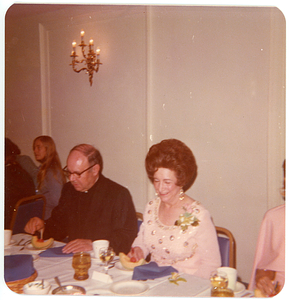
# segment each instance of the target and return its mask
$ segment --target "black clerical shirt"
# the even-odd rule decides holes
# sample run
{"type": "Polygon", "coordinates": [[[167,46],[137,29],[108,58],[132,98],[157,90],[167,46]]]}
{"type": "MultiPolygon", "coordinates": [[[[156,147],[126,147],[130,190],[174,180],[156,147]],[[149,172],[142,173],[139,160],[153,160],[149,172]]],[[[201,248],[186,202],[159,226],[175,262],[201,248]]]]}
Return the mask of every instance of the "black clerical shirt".
{"type": "Polygon", "coordinates": [[[45,228],[44,237],[48,238],[52,237],[61,241],[67,236],[69,241],[77,239],[90,239],[93,241],[100,239],[105,239],[110,241],[110,246],[112,246],[117,255],[120,252],[128,253],[130,249],[131,245],[137,234],[137,222],[135,209],[129,191],[124,187],[101,175],[96,183],[86,192],[82,192],[76,191],[70,182],[66,183],[63,188],[58,206],[53,209],[51,217],[46,221],[45,228]]]}

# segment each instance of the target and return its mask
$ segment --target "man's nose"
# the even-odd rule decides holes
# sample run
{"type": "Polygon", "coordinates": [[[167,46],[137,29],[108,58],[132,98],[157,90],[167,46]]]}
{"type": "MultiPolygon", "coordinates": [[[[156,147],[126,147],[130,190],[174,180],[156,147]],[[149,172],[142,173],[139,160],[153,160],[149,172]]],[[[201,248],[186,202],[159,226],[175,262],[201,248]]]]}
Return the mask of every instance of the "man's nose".
{"type": "Polygon", "coordinates": [[[76,178],[76,174],[72,173],[70,173],[68,177],[69,181],[71,181],[71,182],[75,180],[76,178]]]}

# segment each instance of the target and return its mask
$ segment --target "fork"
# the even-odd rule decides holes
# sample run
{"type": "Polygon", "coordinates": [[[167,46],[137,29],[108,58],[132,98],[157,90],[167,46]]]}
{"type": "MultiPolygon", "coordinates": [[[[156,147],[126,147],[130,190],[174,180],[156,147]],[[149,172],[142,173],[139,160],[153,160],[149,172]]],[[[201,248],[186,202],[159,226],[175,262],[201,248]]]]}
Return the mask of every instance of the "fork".
{"type": "Polygon", "coordinates": [[[43,239],[43,236],[44,228],[41,229],[37,231],[41,232],[40,233],[40,239],[43,239]]]}
{"type": "Polygon", "coordinates": [[[16,245],[16,246],[20,246],[21,242],[25,239],[22,238],[16,245]]]}

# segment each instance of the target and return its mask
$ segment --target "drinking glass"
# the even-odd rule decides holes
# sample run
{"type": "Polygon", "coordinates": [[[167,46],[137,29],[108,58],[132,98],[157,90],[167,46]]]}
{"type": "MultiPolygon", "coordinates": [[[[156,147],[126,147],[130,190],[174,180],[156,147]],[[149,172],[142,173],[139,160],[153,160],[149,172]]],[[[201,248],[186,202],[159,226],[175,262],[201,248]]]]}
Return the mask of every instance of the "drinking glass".
{"type": "Polygon", "coordinates": [[[99,254],[100,259],[104,264],[105,262],[104,270],[105,268],[105,273],[108,274],[108,265],[113,259],[115,255],[115,253],[112,247],[102,247],[101,249],[100,247],[99,254]]]}
{"type": "Polygon", "coordinates": [[[228,278],[226,273],[222,271],[215,271],[211,273],[210,279],[212,287],[211,292],[211,297],[234,297],[234,294],[232,290],[227,288],[228,284],[228,278]]]}
{"type": "Polygon", "coordinates": [[[85,280],[89,278],[89,276],[88,271],[91,266],[91,257],[90,253],[84,252],[78,252],[73,255],[72,265],[75,270],[74,279],[79,280],[85,280]]]}

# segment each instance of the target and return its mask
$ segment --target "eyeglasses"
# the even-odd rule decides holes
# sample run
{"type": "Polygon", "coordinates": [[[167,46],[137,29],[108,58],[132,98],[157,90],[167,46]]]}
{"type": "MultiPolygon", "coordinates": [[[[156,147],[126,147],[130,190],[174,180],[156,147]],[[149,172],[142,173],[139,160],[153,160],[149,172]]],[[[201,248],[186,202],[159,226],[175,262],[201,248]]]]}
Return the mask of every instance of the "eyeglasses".
{"type": "Polygon", "coordinates": [[[66,177],[69,178],[70,178],[71,175],[75,175],[78,178],[80,178],[82,174],[90,169],[96,165],[98,163],[96,163],[94,164],[81,172],[70,172],[67,168],[67,166],[63,168],[63,171],[66,177]]]}

